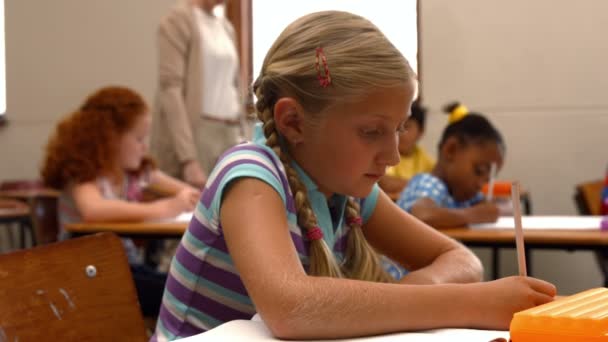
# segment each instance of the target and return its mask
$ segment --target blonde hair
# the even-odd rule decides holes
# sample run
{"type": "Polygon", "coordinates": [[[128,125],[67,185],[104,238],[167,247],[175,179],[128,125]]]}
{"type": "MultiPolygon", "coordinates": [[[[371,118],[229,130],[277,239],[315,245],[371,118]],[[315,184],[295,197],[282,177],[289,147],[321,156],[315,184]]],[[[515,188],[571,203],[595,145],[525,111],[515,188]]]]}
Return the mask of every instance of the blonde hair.
{"type": "MultiPolygon", "coordinates": [[[[282,149],[273,116],[274,105],[280,97],[294,97],[309,115],[315,116],[334,102],[352,100],[374,89],[392,87],[406,84],[413,79],[414,74],[405,58],[371,22],[354,14],[336,11],[325,11],[309,14],[295,21],[284,30],[273,44],[266,56],[259,76],[252,86],[257,98],[256,107],[257,116],[262,122],[266,143],[279,157],[284,165],[295,202],[299,226],[308,231],[317,227],[317,219],[310,205],[306,188],[291,165],[288,153],[282,149]],[[331,83],[326,88],[319,83],[315,62],[317,48],[322,48],[331,74],[331,83]]],[[[330,248],[323,239],[310,241],[309,255],[310,259],[309,274],[318,276],[345,277],[364,280],[389,282],[394,280],[382,269],[377,254],[364,237],[361,225],[359,203],[350,197],[347,202],[346,218],[350,228],[344,264],[339,266],[330,248]]]]}

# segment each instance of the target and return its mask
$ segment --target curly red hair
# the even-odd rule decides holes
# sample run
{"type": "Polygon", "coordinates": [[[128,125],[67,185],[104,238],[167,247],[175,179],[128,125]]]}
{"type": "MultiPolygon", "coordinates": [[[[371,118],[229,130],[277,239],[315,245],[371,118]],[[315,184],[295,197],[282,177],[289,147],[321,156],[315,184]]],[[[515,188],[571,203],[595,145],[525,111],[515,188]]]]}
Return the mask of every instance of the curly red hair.
{"type": "MultiPolygon", "coordinates": [[[[148,107],[142,97],[134,91],[125,87],[112,86],[103,88],[90,95],[78,110],[63,118],[58,124],[46,147],[45,158],[41,170],[41,174],[44,184],[53,188],[62,189],[70,183],[78,184],[96,179],[103,172],[121,174],[122,170],[117,167],[118,142],[121,136],[130,130],[134,125],[137,119],[148,112],[148,107]]],[[[146,157],[135,174],[154,167],[154,163],[151,159],[146,157]]]]}

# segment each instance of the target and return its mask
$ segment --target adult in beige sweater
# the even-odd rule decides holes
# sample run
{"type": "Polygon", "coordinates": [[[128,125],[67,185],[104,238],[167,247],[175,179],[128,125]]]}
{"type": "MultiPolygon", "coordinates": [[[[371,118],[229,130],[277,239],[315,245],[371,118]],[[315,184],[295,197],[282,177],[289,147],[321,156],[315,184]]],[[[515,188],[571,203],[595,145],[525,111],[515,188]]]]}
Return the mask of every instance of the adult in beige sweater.
{"type": "Polygon", "coordinates": [[[188,0],[179,2],[162,20],[158,28],[159,80],[151,140],[151,151],[158,163],[160,169],[195,186],[202,187],[219,156],[228,148],[239,142],[241,134],[241,120],[243,112],[239,92],[238,54],[236,49],[234,29],[226,18],[214,15],[214,8],[224,2],[220,0],[188,0]]]}

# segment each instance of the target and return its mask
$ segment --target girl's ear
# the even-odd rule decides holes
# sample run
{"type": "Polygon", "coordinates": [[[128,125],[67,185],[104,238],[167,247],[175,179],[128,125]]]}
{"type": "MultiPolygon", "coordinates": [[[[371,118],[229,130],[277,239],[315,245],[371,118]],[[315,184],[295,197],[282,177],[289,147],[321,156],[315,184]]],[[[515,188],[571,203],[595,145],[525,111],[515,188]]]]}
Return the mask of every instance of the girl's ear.
{"type": "Polygon", "coordinates": [[[449,136],[446,140],[440,149],[441,155],[446,161],[450,161],[454,160],[455,156],[463,150],[464,144],[458,137],[454,136],[449,136]]]}
{"type": "Polygon", "coordinates": [[[302,109],[298,102],[294,99],[289,97],[283,97],[277,101],[274,107],[274,119],[276,128],[281,135],[286,139],[289,144],[295,145],[303,141],[303,116],[302,109]]]}

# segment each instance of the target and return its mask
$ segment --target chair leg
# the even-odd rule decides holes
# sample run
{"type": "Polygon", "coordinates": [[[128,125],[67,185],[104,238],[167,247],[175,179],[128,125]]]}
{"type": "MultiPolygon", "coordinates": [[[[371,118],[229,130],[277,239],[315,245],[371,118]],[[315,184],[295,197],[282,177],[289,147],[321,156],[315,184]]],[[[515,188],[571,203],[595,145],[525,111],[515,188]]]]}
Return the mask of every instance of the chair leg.
{"type": "Polygon", "coordinates": [[[29,220],[26,222],[25,223],[29,232],[31,245],[33,247],[37,245],[37,242],[35,229],[32,221],[30,220],[29,220]]]}
{"type": "Polygon", "coordinates": [[[19,248],[22,249],[27,249],[25,237],[26,233],[26,228],[23,222],[22,222],[18,224],[19,232],[19,248]]]}
{"type": "Polygon", "coordinates": [[[604,287],[608,287],[608,251],[602,250],[595,250],[594,254],[603,277],[603,285],[604,287]]]}
{"type": "Polygon", "coordinates": [[[497,247],[492,247],[492,280],[497,280],[500,276],[500,249],[497,247]]]}

